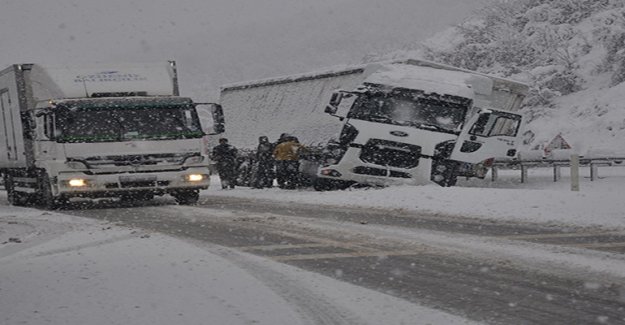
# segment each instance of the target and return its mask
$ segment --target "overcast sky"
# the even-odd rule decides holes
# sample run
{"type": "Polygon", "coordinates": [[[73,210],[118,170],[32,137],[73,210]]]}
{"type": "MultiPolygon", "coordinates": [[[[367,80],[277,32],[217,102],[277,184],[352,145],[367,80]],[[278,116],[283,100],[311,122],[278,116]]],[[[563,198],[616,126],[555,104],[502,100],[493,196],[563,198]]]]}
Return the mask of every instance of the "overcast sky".
{"type": "Polygon", "coordinates": [[[99,61],[148,61],[177,59],[184,93],[205,97],[200,93],[211,93],[223,83],[268,77],[312,70],[327,66],[358,62],[368,53],[380,53],[413,46],[428,36],[468,17],[485,0],[176,0],[0,0],[0,63],[3,67],[13,63],[37,62],[52,64],[99,61]]]}

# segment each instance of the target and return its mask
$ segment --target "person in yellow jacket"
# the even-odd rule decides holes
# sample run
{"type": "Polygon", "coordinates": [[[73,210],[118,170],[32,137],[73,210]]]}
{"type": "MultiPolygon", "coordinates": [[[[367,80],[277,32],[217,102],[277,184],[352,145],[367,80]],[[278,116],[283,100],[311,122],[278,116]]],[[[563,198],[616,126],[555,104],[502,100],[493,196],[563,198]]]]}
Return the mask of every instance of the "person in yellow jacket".
{"type": "Polygon", "coordinates": [[[277,144],[273,152],[276,164],[276,176],[279,188],[295,189],[299,182],[299,154],[303,147],[299,142],[297,138],[292,136],[285,136],[283,141],[277,144]]]}

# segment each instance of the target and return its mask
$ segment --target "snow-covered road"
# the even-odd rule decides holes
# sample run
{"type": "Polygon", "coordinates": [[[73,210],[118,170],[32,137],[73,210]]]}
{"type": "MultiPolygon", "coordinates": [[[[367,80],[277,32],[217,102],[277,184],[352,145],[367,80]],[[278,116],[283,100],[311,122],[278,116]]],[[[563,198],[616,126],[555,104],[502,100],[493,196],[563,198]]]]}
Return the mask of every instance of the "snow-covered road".
{"type": "Polygon", "coordinates": [[[385,294],[341,282],[331,278],[223,247],[204,243],[185,241],[156,233],[116,226],[109,223],[27,208],[12,208],[2,205],[0,209],[0,323],[5,324],[439,324],[468,324],[465,319],[416,305],[385,294]]]}
{"type": "Polygon", "coordinates": [[[613,237],[615,251],[603,251],[569,241],[572,235],[623,233],[625,202],[618,197],[625,189],[621,168],[602,171],[606,177],[592,183],[585,179],[580,193],[569,192],[567,182],[548,183],[549,175],[538,171],[530,175],[530,183],[520,185],[514,174],[493,185],[485,181],[461,181],[458,188],[408,187],[330,192],[237,189],[223,192],[216,185],[204,193],[198,207],[175,206],[170,199],[139,206],[51,212],[0,205],[0,323],[131,324],[465,324],[471,319],[484,321],[559,320],[585,319],[605,323],[625,322],[619,315],[625,310],[625,259],[618,251],[619,237],[613,237]]]}

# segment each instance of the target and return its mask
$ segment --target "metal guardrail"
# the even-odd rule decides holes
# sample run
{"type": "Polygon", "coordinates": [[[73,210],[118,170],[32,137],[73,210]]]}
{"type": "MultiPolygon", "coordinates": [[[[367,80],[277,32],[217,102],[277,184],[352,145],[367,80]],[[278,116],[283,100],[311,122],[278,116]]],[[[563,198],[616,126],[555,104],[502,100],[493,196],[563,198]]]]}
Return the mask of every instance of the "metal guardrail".
{"type": "MultiPolygon", "coordinates": [[[[491,180],[495,182],[498,178],[498,169],[519,169],[521,172],[521,182],[524,183],[528,181],[528,168],[553,168],[553,181],[556,182],[561,178],[561,167],[571,167],[571,159],[552,159],[546,158],[544,159],[520,160],[513,159],[511,160],[500,160],[493,163],[491,171],[491,180]]],[[[590,180],[595,181],[598,177],[598,167],[620,166],[625,167],[625,157],[598,157],[594,158],[588,157],[579,157],[579,167],[590,167],[590,180]]]]}

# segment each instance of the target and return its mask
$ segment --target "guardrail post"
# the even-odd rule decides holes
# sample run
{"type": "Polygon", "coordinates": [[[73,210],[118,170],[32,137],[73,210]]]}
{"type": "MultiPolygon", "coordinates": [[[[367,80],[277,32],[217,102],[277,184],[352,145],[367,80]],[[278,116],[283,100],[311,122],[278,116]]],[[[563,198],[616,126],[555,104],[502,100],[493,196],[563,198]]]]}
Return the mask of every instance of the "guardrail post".
{"type": "Polygon", "coordinates": [[[553,178],[554,182],[557,182],[561,177],[561,166],[559,165],[554,165],[553,168],[553,178]]]}
{"type": "Polygon", "coordinates": [[[491,169],[491,181],[493,182],[497,181],[498,177],[498,168],[496,166],[492,166],[491,169]]]}
{"type": "Polygon", "coordinates": [[[573,154],[570,159],[570,163],[571,167],[570,169],[571,183],[571,191],[579,191],[580,187],[579,186],[579,155],[573,154]]]}
{"type": "Polygon", "coordinates": [[[594,164],[592,161],[590,164],[590,180],[593,181],[597,178],[598,178],[598,164],[594,164]]]}
{"type": "Polygon", "coordinates": [[[521,183],[525,183],[527,182],[528,174],[528,166],[524,165],[521,165],[521,183]]]}

